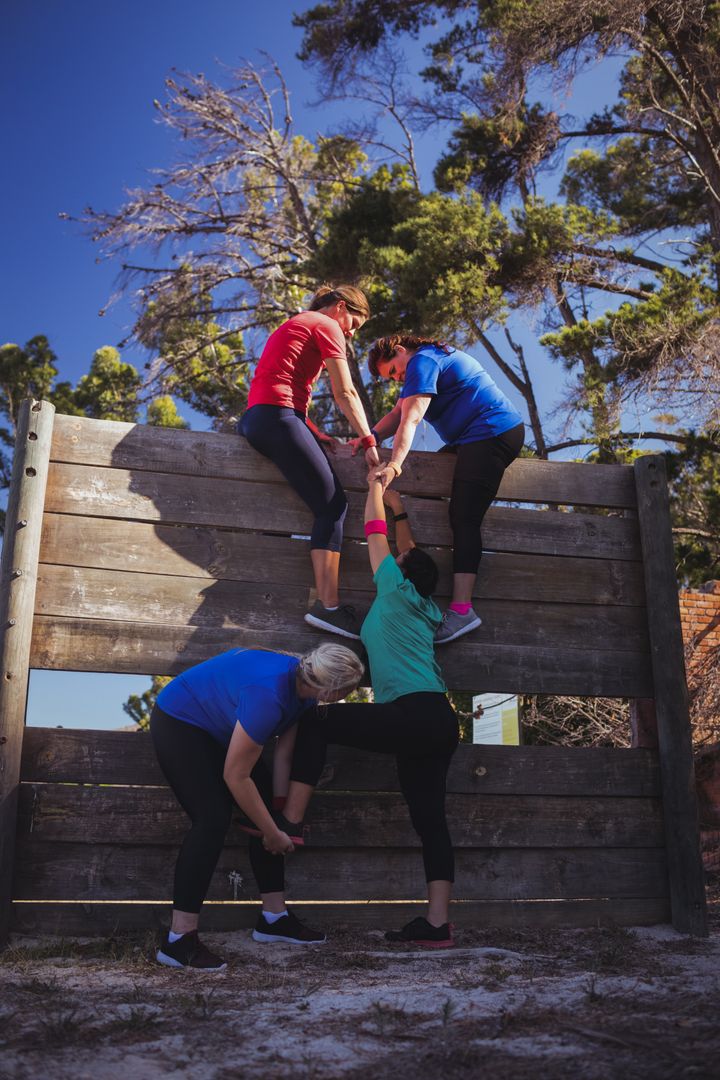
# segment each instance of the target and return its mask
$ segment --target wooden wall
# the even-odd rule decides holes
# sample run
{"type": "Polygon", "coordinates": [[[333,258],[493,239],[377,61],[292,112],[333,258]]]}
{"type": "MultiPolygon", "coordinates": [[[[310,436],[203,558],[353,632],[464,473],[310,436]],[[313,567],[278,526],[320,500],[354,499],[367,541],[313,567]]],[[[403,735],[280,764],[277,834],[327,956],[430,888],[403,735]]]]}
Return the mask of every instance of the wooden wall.
{"type": "MultiPolygon", "coordinates": [[[[650,750],[460,747],[449,775],[448,815],[457,858],[457,900],[452,917],[460,925],[588,925],[599,921],[635,924],[666,921],[670,913],[657,755],[650,750]]],[[[73,933],[150,924],[167,911],[174,861],[187,821],[162,778],[146,734],[27,729],[24,747],[15,887],[15,927],[31,930],[37,925],[73,933]]],[[[332,773],[310,809],[311,844],[286,860],[291,901],[310,906],[321,924],[394,925],[413,914],[407,903],[425,895],[421,855],[390,757],[334,749],[332,773]]],[[[256,918],[255,891],[243,833],[234,826],[212,881],[209,904],[202,919],[207,927],[247,926],[256,918]]]]}
{"type": "MultiPolygon", "coordinates": [[[[694,799],[688,780],[689,745],[682,698],[684,677],[672,618],[672,556],[664,481],[652,460],[640,469],[520,460],[511,466],[483,528],[485,554],[475,590],[484,625],[471,636],[438,651],[446,681],[453,689],[656,698],[661,751],[461,747],[453,765],[448,806],[458,860],[456,922],[586,925],[604,919],[622,923],[657,922],[672,916],[676,927],[702,933],[705,925],[699,848],[691,827],[694,799]]],[[[232,646],[261,646],[302,654],[322,638],[301,619],[310,601],[309,514],[275,468],[234,435],[175,431],[57,416],[52,435],[32,626],[30,667],[66,670],[172,674],[232,646]]],[[[65,732],[40,728],[24,732],[13,896],[15,926],[78,932],[147,924],[166,911],[174,857],[186,822],[155,768],[148,737],[123,733],[65,732]]],[[[424,893],[421,858],[390,760],[344,754],[337,759],[334,777],[313,806],[313,845],[288,861],[290,893],[310,918],[378,926],[401,923],[424,893]]],[[[440,602],[450,593],[450,552],[447,500],[453,466],[452,456],[414,453],[399,480],[418,542],[432,550],[441,567],[440,602]]],[[[342,572],[346,598],[367,609],[373,596],[361,528],[366,473],[361,462],[343,454],[334,463],[350,498],[342,572]]],[[[253,893],[243,837],[234,830],[212,883],[206,925],[247,926],[253,893]]]]}
{"type": "MultiPolygon", "coordinates": [[[[232,646],[262,646],[302,653],[320,639],[303,621],[312,580],[307,541],[292,538],[309,532],[311,516],[274,467],[239,437],[158,429],[56,416],[44,514],[31,659],[32,667],[170,674],[232,646]]],[[[511,465],[499,495],[523,505],[493,507],[482,531],[486,550],[476,592],[484,620],[480,630],[439,653],[446,680],[453,689],[650,697],[652,686],[643,575],[637,521],[627,516],[636,504],[633,469],[617,466],[597,467],[522,460],[511,465]],[[558,512],[557,506],[581,505],[580,513],[558,512]]],[[[397,487],[405,494],[417,542],[432,549],[443,571],[439,599],[446,599],[450,588],[450,540],[446,501],[454,460],[448,455],[413,453],[397,487]]],[[[359,460],[344,456],[335,462],[350,499],[342,566],[345,598],[366,610],[373,596],[362,526],[366,471],[359,460]]]]}

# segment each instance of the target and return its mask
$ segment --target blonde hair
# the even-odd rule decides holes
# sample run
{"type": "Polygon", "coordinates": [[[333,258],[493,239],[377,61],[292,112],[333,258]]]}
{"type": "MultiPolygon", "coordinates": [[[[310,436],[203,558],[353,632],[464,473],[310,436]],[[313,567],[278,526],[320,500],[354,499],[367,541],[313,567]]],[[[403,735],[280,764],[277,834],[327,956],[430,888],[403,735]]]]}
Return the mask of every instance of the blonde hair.
{"type": "Polygon", "coordinates": [[[316,695],[319,700],[343,690],[349,692],[359,684],[364,672],[364,665],[357,655],[347,647],[338,644],[326,642],[321,644],[301,658],[298,667],[298,674],[302,680],[316,695]]]}
{"type": "Polygon", "coordinates": [[[310,311],[321,310],[334,304],[341,300],[345,301],[347,308],[352,312],[361,315],[367,319],[370,315],[370,309],[368,300],[363,290],[351,285],[343,284],[335,287],[324,285],[320,287],[314,295],[309,306],[310,311]]]}

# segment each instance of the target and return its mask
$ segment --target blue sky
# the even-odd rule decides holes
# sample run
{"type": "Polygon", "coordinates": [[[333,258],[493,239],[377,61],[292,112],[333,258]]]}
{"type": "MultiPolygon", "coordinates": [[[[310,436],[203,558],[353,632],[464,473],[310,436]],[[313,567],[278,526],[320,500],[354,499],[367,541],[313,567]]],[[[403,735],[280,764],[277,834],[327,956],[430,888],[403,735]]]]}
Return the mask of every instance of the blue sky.
{"type": "MultiPolygon", "coordinates": [[[[173,67],[223,79],[219,63],[231,67],[244,58],[259,61],[259,49],[268,51],[279,61],[293,95],[293,109],[298,129],[311,138],[344,112],[342,107],[313,109],[314,77],[294,58],[302,35],[290,25],[292,13],[311,5],[300,0],[252,4],[230,0],[206,0],[202,5],[182,0],[127,0],[115,5],[79,0],[5,0],[3,15],[4,56],[0,74],[2,100],[13,103],[2,121],[4,164],[0,181],[4,217],[0,236],[5,270],[0,298],[0,341],[22,343],[40,332],[46,335],[59,360],[60,377],[74,382],[87,370],[95,350],[105,344],[115,345],[128,334],[133,316],[127,300],[111,307],[103,318],[99,314],[114,290],[117,267],[98,259],[99,253],[79,225],[59,220],[58,213],[80,214],[85,206],[115,210],[127,188],[147,185],[151,168],[170,164],[175,149],[167,132],[157,124],[153,100],[165,98],[164,80],[173,67]]],[[[30,723],[115,727],[127,722],[121,706],[128,694],[148,687],[147,678],[33,672],[28,719],[30,723]]],[[[584,76],[560,110],[582,113],[598,109],[613,99],[618,62],[614,60],[584,76]]],[[[440,145],[430,135],[420,145],[420,164],[427,183],[440,145]]],[[[147,356],[129,347],[122,356],[141,369],[147,356]]],[[[539,388],[546,404],[558,394],[558,380],[539,388]]],[[[522,339],[533,349],[533,331],[527,327],[522,339]]],[[[414,48],[410,60],[421,63],[420,49],[414,48]]]]}

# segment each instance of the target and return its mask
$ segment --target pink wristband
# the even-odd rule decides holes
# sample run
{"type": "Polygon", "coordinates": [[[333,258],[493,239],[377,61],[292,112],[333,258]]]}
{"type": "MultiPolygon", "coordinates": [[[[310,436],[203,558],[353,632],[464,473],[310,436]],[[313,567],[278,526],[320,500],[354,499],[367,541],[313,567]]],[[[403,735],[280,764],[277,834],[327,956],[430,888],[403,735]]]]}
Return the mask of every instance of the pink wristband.
{"type": "Polygon", "coordinates": [[[380,534],[387,535],[387,524],[385,520],[377,519],[366,522],[364,527],[365,531],[365,536],[368,537],[373,534],[380,534]]]}

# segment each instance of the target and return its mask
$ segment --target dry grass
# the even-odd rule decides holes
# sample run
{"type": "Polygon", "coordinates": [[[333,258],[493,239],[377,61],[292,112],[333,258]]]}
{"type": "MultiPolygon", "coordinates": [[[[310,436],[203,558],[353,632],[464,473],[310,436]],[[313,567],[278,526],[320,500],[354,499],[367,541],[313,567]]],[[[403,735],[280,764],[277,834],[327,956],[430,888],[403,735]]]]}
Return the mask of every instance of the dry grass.
{"type": "Polygon", "coordinates": [[[222,974],[171,971],[155,965],[148,936],[129,935],[107,941],[18,941],[0,957],[0,1077],[25,1080],[38,1077],[146,1080],[168,1075],[203,1080],[413,1080],[419,1077],[458,1080],[487,1074],[502,1080],[639,1078],[710,1077],[720,1054],[717,1015],[720,925],[710,940],[687,939],[666,928],[633,931],[621,928],[597,928],[580,931],[476,929],[458,932],[458,949],[426,954],[386,946],[379,932],[337,932],[326,946],[310,950],[253,944],[247,933],[208,935],[210,944],[225,953],[230,967],[222,974]]]}

